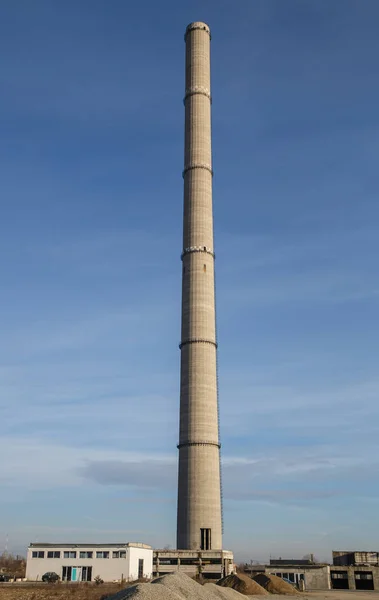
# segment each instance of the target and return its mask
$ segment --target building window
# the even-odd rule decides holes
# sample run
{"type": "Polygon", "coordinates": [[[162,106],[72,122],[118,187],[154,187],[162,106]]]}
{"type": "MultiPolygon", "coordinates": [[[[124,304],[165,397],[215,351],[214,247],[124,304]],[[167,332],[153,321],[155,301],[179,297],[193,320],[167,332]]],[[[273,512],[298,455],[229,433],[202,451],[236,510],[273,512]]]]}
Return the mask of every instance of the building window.
{"type": "Polygon", "coordinates": [[[65,581],[71,581],[72,573],[72,567],[70,566],[63,566],[62,569],[62,580],[65,581]]]}
{"type": "Polygon", "coordinates": [[[169,559],[171,558],[167,559],[159,559],[159,565],[178,565],[178,559],[176,558],[169,559]]]}
{"type": "Polygon", "coordinates": [[[60,551],[48,551],[47,554],[47,558],[54,559],[60,559],[60,551]]]}
{"type": "MultiPolygon", "coordinates": [[[[223,564],[222,563],[222,559],[220,558],[211,558],[208,560],[208,564],[219,565],[223,564]]],[[[202,562],[204,562],[203,560],[202,562]]]]}
{"type": "Polygon", "coordinates": [[[109,551],[97,551],[96,554],[96,558],[100,558],[107,559],[109,558],[109,551]]]}
{"type": "Polygon", "coordinates": [[[86,582],[90,582],[92,578],[92,566],[83,566],[82,568],[82,572],[81,581],[86,582]]]}
{"type": "Polygon", "coordinates": [[[32,554],[32,558],[44,558],[44,551],[33,551],[32,554]]]}
{"type": "Polygon", "coordinates": [[[93,552],[91,551],[80,551],[80,559],[92,559],[93,557],[93,552]]]}
{"type": "Polygon", "coordinates": [[[64,551],[64,559],[76,559],[76,551],[64,551]]]}
{"type": "Polygon", "coordinates": [[[201,528],[201,542],[200,546],[201,550],[210,550],[211,548],[211,529],[205,528],[201,528]]]}
{"type": "Polygon", "coordinates": [[[144,574],[144,561],[143,559],[139,559],[138,564],[138,579],[142,579],[144,574]]]}
{"type": "Polygon", "coordinates": [[[126,550],[122,550],[120,551],[113,551],[112,556],[114,558],[119,559],[117,558],[125,559],[126,557],[126,550]]]}

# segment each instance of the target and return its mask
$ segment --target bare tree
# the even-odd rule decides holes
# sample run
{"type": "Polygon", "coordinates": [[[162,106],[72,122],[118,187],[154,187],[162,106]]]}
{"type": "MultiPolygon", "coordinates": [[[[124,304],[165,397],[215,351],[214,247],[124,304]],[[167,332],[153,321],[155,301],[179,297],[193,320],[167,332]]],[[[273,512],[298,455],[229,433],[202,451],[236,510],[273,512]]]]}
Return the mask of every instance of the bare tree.
{"type": "Polygon", "coordinates": [[[6,552],[4,552],[0,557],[0,571],[5,574],[9,575],[16,578],[24,578],[26,570],[26,562],[24,558],[20,556],[15,556],[6,552]]]}

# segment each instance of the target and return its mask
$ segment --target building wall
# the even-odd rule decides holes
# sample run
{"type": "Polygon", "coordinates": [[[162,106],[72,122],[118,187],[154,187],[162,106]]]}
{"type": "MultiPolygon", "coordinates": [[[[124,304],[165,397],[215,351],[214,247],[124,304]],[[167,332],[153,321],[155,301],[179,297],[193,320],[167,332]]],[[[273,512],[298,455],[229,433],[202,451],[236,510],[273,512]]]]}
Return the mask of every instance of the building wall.
{"type": "Polygon", "coordinates": [[[351,559],[352,552],[344,551],[333,551],[332,553],[333,561],[333,565],[338,566],[348,566],[352,561],[352,557],[351,559]]]}
{"type": "Polygon", "coordinates": [[[365,551],[332,551],[333,561],[333,565],[338,566],[363,565],[370,565],[379,566],[379,553],[370,551],[371,552],[365,551]]]}
{"type": "Polygon", "coordinates": [[[331,588],[330,581],[330,566],[325,566],[315,569],[305,569],[305,590],[326,590],[331,588]]]}
{"type": "Polygon", "coordinates": [[[148,579],[152,579],[153,567],[153,553],[152,549],[146,549],[133,547],[129,547],[129,567],[128,576],[129,580],[133,581],[138,579],[139,559],[143,559],[144,563],[143,577],[148,579]]]}
{"type": "Polygon", "coordinates": [[[375,566],[379,565],[379,553],[377,552],[354,552],[353,555],[354,564],[357,565],[375,565],[375,566]]]}
{"type": "Polygon", "coordinates": [[[143,576],[146,578],[152,578],[152,570],[153,553],[152,548],[128,546],[101,546],[91,547],[91,545],[78,547],[74,545],[70,547],[50,546],[43,547],[39,545],[37,548],[33,546],[28,549],[26,573],[27,580],[40,580],[45,573],[50,571],[58,574],[62,580],[63,567],[74,567],[78,568],[87,567],[92,567],[92,582],[97,575],[105,581],[111,581],[124,579],[131,581],[138,578],[138,567],[139,559],[143,559],[144,563],[144,571],[143,576]],[[47,551],[57,551],[61,553],[61,558],[47,558],[47,551]],[[126,558],[113,558],[113,551],[126,551],[126,558]],[[87,551],[93,552],[93,558],[79,558],[81,551],[87,551]],[[109,558],[96,558],[96,552],[103,551],[109,552],[109,558]],[[64,551],[71,551],[76,552],[76,558],[64,558],[64,551]],[[44,558],[31,558],[34,551],[44,551],[44,558]]]}
{"type": "Polygon", "coordinates": [[[373,573],[374,590],[379,591],[379,568],[375,568],[377,569],[372,569],[373,573]]]}

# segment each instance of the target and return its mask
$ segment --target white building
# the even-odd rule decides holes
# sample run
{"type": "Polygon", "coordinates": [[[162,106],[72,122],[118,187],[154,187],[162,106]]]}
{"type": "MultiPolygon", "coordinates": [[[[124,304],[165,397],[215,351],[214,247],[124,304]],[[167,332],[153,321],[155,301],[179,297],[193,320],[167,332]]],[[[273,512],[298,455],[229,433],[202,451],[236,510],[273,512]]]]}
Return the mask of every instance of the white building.
{"type": "Polygon", "coordinates": [[[153,570],[153,551],[151,546],[140,543],[110,544],[65,544],[33,543],[28,548],[26,572],[26,578],[33,581],[40,580],[45,573],[50,572],[56,573],[62,581],[92,581],[98,576],[106,582],[123,580],[132,581],[143,578],[151,579],[153,570]]]}

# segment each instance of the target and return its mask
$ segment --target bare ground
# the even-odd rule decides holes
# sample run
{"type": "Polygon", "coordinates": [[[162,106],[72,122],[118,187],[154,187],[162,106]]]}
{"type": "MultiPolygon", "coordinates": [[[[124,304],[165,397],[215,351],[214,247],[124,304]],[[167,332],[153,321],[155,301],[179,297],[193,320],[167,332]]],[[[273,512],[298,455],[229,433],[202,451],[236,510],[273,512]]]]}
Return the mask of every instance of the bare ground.
{"type": "Polygon", "coordinates": [[[89,585],[73,584],[75,585],[57,584],[58,585],[25,583],[17,585],[11,584],[0,584],[0,600],[100,600],[105,596],[113,595],[122,589],[126,585],[115,584],[89,585]]]}
{"type": "MultiPolygon", "coordinates": [[[[300,595],[292,596],[279,596],[285,600],[365,600],[379,600],[379,592],[369,591],[359,591],[337,590],[333,590],[331,591],[309,592],[304,592],[300,595]]],[[[251,599],[262,600],[262,596],[250,596],[251,599]]],[[[275,595],[271,595],[273,599],[280,597],[275,595]]]]}
{"type": "MultiPolygon", "coordinates": [[[[27,584],[16,585],[12,584],[0,584],[0,600],[100,600],[105,596],[109,596],[118,592],[122,587],[118,584],[104,584],[99,586],[74,584],[75,585],[55,585],[27,584]]],[[[379,600],[379,592],[334,590],[335,591],[313,592],[305,592],[296,596],[283,596],[283,600],[372,600],[379,600]]],[[[262,596],[249,596],[250,600],[262,600],[262,596]]],[[[273,599],[278,597],[273,595],[273,599]]]]}

